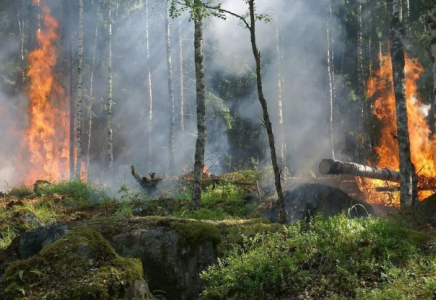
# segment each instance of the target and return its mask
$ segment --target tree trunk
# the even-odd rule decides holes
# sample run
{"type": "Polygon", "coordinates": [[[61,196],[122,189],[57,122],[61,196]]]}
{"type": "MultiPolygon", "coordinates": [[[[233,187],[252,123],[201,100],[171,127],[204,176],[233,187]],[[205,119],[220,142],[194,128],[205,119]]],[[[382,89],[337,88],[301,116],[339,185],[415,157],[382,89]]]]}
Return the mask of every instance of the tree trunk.
{"type": "Polygon", "coordinates": [[[323,159],[319,165],[319,169],[320,173],[325,175],[330,174],[338,175],[341,174],[346,174],[355,176],[359,176],[376,179],[396,182],[400,182],[400,172],[394,171],[387,169],[381,169],[359,164],[351,162],[345,162],[337,160],[331,159],[323,159]]]}
{"type": "Polygon", "coordinates": [[[333,159],[335,157],[334,144],[333,120],[333,84],[332,71],[331,50],[332,52],[331,45],[331,36],[332,24],[331,26],[332,18],[332,11],[331,0],[329,0],[329,9],[327,21],[327,69],[328,73],[329,91],[329,106],[330,110],[329,123],[329,129],[330,145],[333,159]]]}
{"type": "Polygon", "coordinates": [[[109,21],[108,30],[108,86],[107,111],[107,149],[108,165],[109,177],[111,177],[113,173],[113,138],[112,117],[112,106],[113,102],[112,87],[113,89],[112,82],[113,71],[112,68],[112,8],[110,3],[108,3],[108,23],[109,21]]]}
{"type": "Polygon", "coordinates": [[[284,130],[283,107],[283,77],[282,58],[282,54],[280,45],[281,41],[280,36],[278,20],[276,18],[276,39],[277,47],[276,45],[277,67],[278,78],[277,81],[278,103],[279,130],[280,134],[280,165],[282,170],[285,170],[286,166],[286,144],[284,130]]]}
{"type": "Polygon", "coordinates": [[[79,0],[79,20],[78,43],[78,67],[77,84],[76,107],[76,160],[75,177],[80,180],[81,170],[81,164],[82,142],[82,105],[83,83],[83,37],[84,33],[83,10],[83,0],[79,0]]]}
{"type": "Polygon", "coordinates": [[[184,145],[185,140],[184,139],[185,127],[184,104],[185,106],[184,91],[184,87],[183,66],[183,49],[182,28],[182,21],[180,18],[179,21],[178,33],[179,51],[179,87],[180,105],[179,109],[180,119],[180,131],[182,135],[182,148],[184,149],[185,143],[184,145]]]}
{"type": "Polygon", "coordinates": [[[69,69],[69,89],[70,111],[70,128],[69,159],[69,176],[71,180],[74,176],[75,168],[75,140],[74,136],[75,128],[74,106],[73,95],[74,97],[73,88],[74,84],[73,61],[73,40],[72,42],[73,37],[72,30],[74,22],[73,17],[72,5],[71,0],[68,0],[68,15],[69,21],[67,33],[68,35],[69,69]]]}
{"type": "MultiPolygon", "coordinates": [[[[205,79],[203,55],[203,42],[202,19],[201,11],[198,9],[194,11],[194,25],[195,29],[194,34],[195,68],[196,80],[196,91],[197,113],[197,137],[195,151],[193,187],[191,203],[191,209],[196,210],[200,207],[201,195],[201,181],[203,173],[204,159],[206,140],[206,118],[205,95],[205,79]]],[[[195,0],[195,5],[201,5],[201,0],[195,0]]]]}
{"type": "Polygon", "coordinates": [[[263,93],[262,81],[261,72],[261,57],[260,53],[257,48],[256,39],[255,22],[256,20],[255,15],[254,0],[248,0],[249,7],[250,21],[250,28],[249,26],[252,49],[256,65],[257,88],[259,101],[261,105],[263,113],[263,120],[268,136],[271,159],[274,172],[276,189],[278,196],[278,202],[280,210],[280,219],[282,223],[287,223],[287,218],[285,208],[283,195],[280,176],[280,171],[278,165],[275,146],[273,131],[268,112],[267,103],[263,93]]]}
{"type": "Polygon", "coordinates": [[[432,133],[435,133],[435,123],[434,125],[435,120],[434,115],[436,104],[436,4],[434,4],[430,9],[428,14],[429,16],[429,23],[431,38],[431,53],[433,65],[432,64],[433,76],[433,95],[434,99],[432,104],[433,110],[433,118],[430,118],[431,122],[432,133]]]}
{"type": "Polygon", "coordinates": [[[399,154],[401,181],[401,191],[400,200],[401,206],[414,206],[417,202],[417,180],[413,163],[411,161],[410,146],[408,126],[408,121],[405,91],[405,72],[404,74],[405,61],[403,44],[402,40],[404,31],[401,21],[401,0],[388,0],[388,11],[391,16],[391,20],[389,28],[389,33],[391,44],[390,48],[393,70],[393,81],[395,95],[396,105],[397,133],[399,149],[399,154]]]}
{"type": "Polygon", "coordinates": [[[147,60],[146,69],[146,88],[147,90],[146,94],[148,107],[147,110],[147,155],[146,160],[147,158],[147,163],[151,163],[151,157],[152,153],[151,149],[152,139],[153,114],[153,102],[152,83],[151,66],[149,44],[149,1],[145,0],[145,30],[146,46],[145,44],[146,52],[146,62],[147,60]]]}
{"type": "Polygon", "coordinates": [[[88,138],[87,142],[86,163],[86,177],[87,179],[89,174],[90,158],[90,152],[92,136],[92,129],[93,121],[92,123],[93,115],[93,103],[94,99],[93,92],[93,85],[95,66],[96,55],[98,46],[97,43],[98,35],[99,23],[97,20],[96,24],[94,40],[94,48],[91,67],[90,81],[89,94],[89,100],[87,112],[88,112],[88,132],[87,136],[88,138]]]}
{"type": "Polygon", "coordinates": [[[171,51],[171,37],[170,20],[168,6],[168,1],[170,0],[165,0],[165,24],[166,28],[165,32],[166,36],[166,46],[167,58],[168,80],[168,89],[170,104],[170,120],[169,135],[169,170],[170,174],[174,174],[174,139],[175,117],[175,105],[173,83],[173,79],[171,51]]]}
{"type": "Polygon", "coordinates": [[[363,29],[362,12],[362,0],[357,0],[357,18],[358,22],[357,35],[357,92],[357,96],[359,100],[361,113],[360,112],[359,125],[359,134],[362,134],[364,132],[365,108],[364,86],[365,86],[363,71],[363,37],[362,33],[363,29]]]}

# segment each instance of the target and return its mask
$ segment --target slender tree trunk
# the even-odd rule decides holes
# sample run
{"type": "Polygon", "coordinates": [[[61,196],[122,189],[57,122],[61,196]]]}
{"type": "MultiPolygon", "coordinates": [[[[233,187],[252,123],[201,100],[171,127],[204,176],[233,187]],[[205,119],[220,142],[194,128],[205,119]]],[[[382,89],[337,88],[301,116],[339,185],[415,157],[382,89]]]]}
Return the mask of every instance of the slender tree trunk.
{"type": "Polygon", "coordinates": [[[404,71],[405,63],[404,51],[402,39],[404,31],[401,20],[401,0],[388,0],[388,11],[391,16],[389,32],[391,43],[390,49],[393,69],[393,80],[396,104],[397,132],[399,151],[400,171],[401,179],[400,202],[402,207],[415,205],[417,202],[417,179],[414,166],[411,160],[407,110],[406,104],[405,87],[405,75],[404,71]]]}
{"type": "Polygon", "coordinates": [[[402,17],[404,25],[405,33],[405,34],[409,39],[411,36],[410,17],[410,0],[402,0],[402,17]]]}
{"type": "Polygon", "coordinates": [[[73,37],[72,30],[74,22],[73,17],[73,12],[71,0],[68,0],[68,12],[69,16],[68,17],[69,21],[67,33],[68,35],[68,41],[69,63],[69,90],[70,112],[70,128],[69,159],[69,176],[71,180],[74,176],[75,166],[75,139],[74,134],[75,130],[74,103],[73,99],[74,95],[73,90],[74,85],[73,60],[73,40],[72,42],[73,37]]]}
{"type": "MultiPolygon", "coordinates": [[[[205,91],[205,78],[203,54],[203,41],[202,20],[202,16],[200,10],[194,10],[194,40],[195,62],[196,86],[197,117],[197,137],[195,150],[194,173],[193,187],[191,203],[191,209],[196,210],[200,207],[201,197],[201,181],[203,173],[204,160],[206,141],[206,120],[205,91]]],[[[195,5],[201,5],[201,0],[195,0],[195,5]]]]}
{"type": "Polygon", "coordinates": [[[283,107],[283,77],[282,58],[282,54],[280,45],[281,41],[280,36],[278,20],[276,20],[276,41],[277,45],[276,47],[278,79],[277,81],[278,101],[278,113],[279,121],[280,143],[280,166],[283,171],[286,167],[286,144],[284,130],[283,107]]]}
{"type": "Polygon", "coordinates": [[[430,126],[432,130],[432,133],[435,133],[435,116],[434,116],[436,105],[436,4],[434,4],[430,9],[428,13],[429,17],[428,19],[429,21],[430,32],[431,38],[431,53],[433,65],[432,64],[433,74],[433,95],[434,99],[432,105],[433,110],[432,108],[433,115],[432,113],[432,118],[430,118],[430,126]]]}
{"type": "Polygon", "coordinates": [[[165,0],[165,24],[166,28],[165,32],[166,36],[166,46],[167,58],[168,80],[168,89],[170,104],[170,120],[169,135],[169,168],[170,174],[174,174],[174,140],[175,118],[175,102],[174,98],[173,77],[172,67],[171,44],[171,34],[169,13],[168,6],[168,1],[170,0],[165,0]]]}
{"type": "Polygon", "coordinates": [[[329,121],[329,130],[330,144],[332,156],[333,160],[335,158],[334,143],[333,119],[333,82],[332,71],[331,50],[332,52],[331,45],[331,31],[332,27],[331,23],[332,19],[332,9],[331,0],[329,0],[329,9],[327,21],[327,69],[328,73],[329,91],[329,108],[330,112],[329,121]]]}
{"type": "Polygon", "coordinates": [[[184,94],[184,87],[183,66],[183,49],[182,28],[182,21],[180,17],[179,22],[178,32],[179,52],[179,85],[180,107],[180,112],[179,110],[180,118],[180,129],[182,136],[182,147],[184,150],[184,142],[185,124],[184,107],[185,103],[184,94]]]}
{"type": "Polygon", "coordinates": [[[363,133],[364,127],[365,111],[364,106],[364,85],[365,85],[363,77],[363,37],[362,33],[363,29],[362,14],[362,0],[357,0],[357,17],[358,21],[357,40],[357,95],[359,99],[360,103],[360,108],[361,112],[360,115],[359,130],[360,134],[363,133]]]}
{"type": "Polygon", "coordinates": [[[76,162],[75,175],[77,179],[80,179],[81,171],[81,164],[82,142],[82,105],[83,83],[83,36],[84,32],[83,11],[83,0],[79,0],[79,20],[78,43],[78,67],[77,84],[76,107],[76,162]]]}
{"type": "Polygon", "coordinates": [[[109,176],[112,177],[113,173],[113,139],[112,116],[112,107],[113,101],[112,88],[113,90],[112,81],[113,72],[112,67],[112,8],[110,3],[108,3],[108,23],[109,21],[108,30],[108,89],[107,108],[106,106],[107,112],[107,147],[108,166],[109,176]]]}
{"type": "Polygon", "coordinates": [[[97,43],[98,35],[99,23],[97,20],[96,24],[94,40],[94,47],[91,68],[90,80],[89,95],[89,100],[87,112],[88,112],[88,131],[87,136],[88,140],[87,140],[86,163],[86,178],[88,178],[90,165],[90,153],[92,136],[93,116],[93,103],[94,99],[93,92],[93,82],[94,78],[95,64],[97,49],[97,43]]]}
{"type": "MultiPolygon", "coordinates": [[[[369,6],[372,10],[370,22],[371,29],[370,30],[370,74],[373,74],[373,72],[380,69],[381,46],[381,42],[379,36],[377,32],[377,21],[379,14],[380,9],[380,5],[377,0],[369,0],[369,6]]],[[[368,99],[368,117],[364,120],[366,120],[365,129],[367,133],[369,138],[368,145],[368,154],[372,153],[374,146],[379,143],[378,138],[376,133],[381,132],[377,127],[375,120],[375,117],[372,111],[375,101],[378,97],[377,93],[368,99]]]]}
{"type": "Polygon", "coordinates": [[[280,176],[280,170],[278,166],[273,132],[272,127],[270,120],[267,106],[267,102],[264,96],[263,92],[261,72],[261,56],[256,43],[256,38],[255,23],[256,19],[255,15],[254,0],[248,0],[249,7],[250,21],[250,28],[249,26],[252,49],[256,65],[257,88],[259,101],[261,105],[263,113],[263,120],[268,136],[271,159],[274,172],[275,181],[275,185],[278,196],[278,202],[280,210],[280,219],[282,223],[287,223],[287,218],[285,208],[283,195],[280,176]]]}
{"type": "Polygon", "coordinates": [[[147,62],[146,67],[146,87],[147,91],[146,94],[148,107],[147,114],[147,163],[151,163],[151,157],[152,153],[151,149],[152,139],[153,115],[153,103],[152,82],[150,53],[149,46],[149,1],[145,0],[145,29],[146,45],[145,44],[146,51],[146,58],[147,62]]]}
{"type": "Polygon", "coordinates": [[[18,10],[17,17],[19,29],[20,43],[20,58],[21,78],[21,82],[20,87],[23,87],[25,83],[26,79],[26,75],[25,70],[26,63],[25,50],[24,51],[25,45],[25,20],[23,14],[22,1],[17,1],[18,10]]]}

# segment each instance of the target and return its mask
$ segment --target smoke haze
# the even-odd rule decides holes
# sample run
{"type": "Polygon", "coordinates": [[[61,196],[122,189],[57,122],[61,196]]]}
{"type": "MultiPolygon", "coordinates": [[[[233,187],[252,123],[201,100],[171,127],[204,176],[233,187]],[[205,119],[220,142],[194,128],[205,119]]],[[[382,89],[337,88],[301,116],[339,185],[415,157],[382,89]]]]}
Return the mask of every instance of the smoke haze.
{"type": "MultiPolygon", "coordinates": [[[[256,4],[258,13],[266,13],[272,17],[272,23],[257,22],[257,39],[262,58],[264,89],[277,142],[279,138],[278,121],[278,100],[277,25],[280,33],[281,65],[283,72],[283,107],[285,140],[287,144],[287,165],[298,173],[310,169],[315,170],[320,158],[330,156],[328,129],[329,107],[327,72],[327,48],[326,26],[328,11],[325,3],[313,0],[282,1],[258,0],[256,4]]],[[[150,161],[146,161],[147,137],[147,123],[145,35],[145,13],[141,2],[137,6],[129,5],[129,1],[120,1],[114,18],[113,45],[114,91],[113,121],[116,186],[127,182],[131,184],[130,165],[134,164],[141,175],[156,172],[161,175],[168,173],[169,152],[168,148],[170,111],[165,40],[165,21],[162,1],[150,1],[149,15],[150,53],[150,64],[152,75],[153,105],[153,120],[150,161]]],[[[229,160],[238,155],[242,157],[250,147],[263,148],[255,159],[268,163],[270,157],[265,133],[260,121],[262,114],[253,78],[254,66],[249,33],[235,17],[228,16],[226,21],[212,17],[204,22],[205,67],[208,93],[208,140],[206,152],[206,164],[216,173],[230,171],[229,160]],[[248,123],[260,129],[257,145],[241,145],[237,155],[235,138],[227,135],[231,131],[225,118],[226,113],[231,115],[233,129],[248,123]],[[250,77],[249,90],[228,99],[222,92],[218,77],[223,80],[238,77],[250,77]]],[[[84,102],[89,103],[91,64],[96,40],[97,47],[93,89],[93,122],[90,157],[89,179],[94,182],[105,182],[106,146],[106,113],[104,107],[107,100],[107,29],[105,12],[98,9],[95,1],[85,1],[84,72],[84,102]],[[94,34],[98,24],[97,40],[94,34]]],[[[179,110],[179,50],[178,39],[182,38],[186,128],[183,135],[179,128],[180,117],[176,115],[176,138],[175,145],[176,173],[192,169],[196,134],[195,82],[193,48],[193,22],[189,21],[189,15],[185,11],[181,17],[182,35],[178,36],[179,19],[171,20],[173,76],[177,115],[179,110]]],[[[18,127],[22,126],[28,100],[16,92],[9,95],[10,86],[0,85],[0,125],[2,129],[0,149],[0,181],[18,186],[22,175],[15,172],[13,154],[19,138],[14,131],[18,127]]],[[[0,61],[5,62],[12,56],[18,62],[20,53],[20,44],[17,38],[14,43],[2,43],[0,50],[0,61]]],[[[333,18],[335,55],[342,55],[344,36],[339,22],[333,18]]],[[[226,0],[221,7],[239,14],[246,14],[248,7],[243,0],[226,0]]],[[[55,18],[67,24],[60,1],[47,1],[55,18]]],[[[57,70],[61,75],[59,79],[66,88],[68,84],[67,72],[58,66],[57,70]]],[[[77,44],[77,20],[73,20],[73,49],[77,44]]],[[[59,65],[67,56],[67,49],[59,49],[59,65]]],[[[349,92],[345,89],[337,91],[337,101],[349,92]]],[[[85,113],[83,126],[87,125],[87,113],[85,113]]],[[[87,133],[85,129],[83,140],[87,140],[87,133]]],[[[73,76],[78,72],[75,63],[73,76]]],[[[60,44],[64,46],[66,36],[60,44]]],[[[338,121],[337,132],[341,129],[338,121]]]]}

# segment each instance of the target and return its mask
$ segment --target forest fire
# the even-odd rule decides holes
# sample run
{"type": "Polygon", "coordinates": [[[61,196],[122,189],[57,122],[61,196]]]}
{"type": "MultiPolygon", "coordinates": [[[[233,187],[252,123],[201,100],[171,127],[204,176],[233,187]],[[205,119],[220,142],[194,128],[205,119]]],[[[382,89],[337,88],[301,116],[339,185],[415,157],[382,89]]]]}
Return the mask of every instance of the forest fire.
{"type": "Polygon", "coordinates": [[[50,14],[49,8],[43,4],[43,1],[33,0],[33,4],[41,9],[43,17],[43,27],[37,30],[36,35],[39,46],[28,55],[29,68],[27,74],[29,81],[27,91],[30,101],[28,112],[29,124],[22,137],[17,163],[22,174],[24,174],[23,181],[27,186],[39,179],[59,180],[68,176],[69,154],[68,146],[69,126],[68,100],[63,94],[63,89],[56,81],[54,69],[57,59],[55,44],[58,39],[57,33],[58,23],[50,14]]]}
{"type": "MultiPolygon", "coordinates": [[[[434,178],[436,174],[436,145],[434,139],[430,137],[430,132],[422,106],[421,102],[418,96],[416,82],[420,76],[424,69],[417,61],[410,58],[406,54],[406,65],[405,69],[406,81],[406,93],[410,141],[412,161],[415,165],[416,171],[421,180],[420,185],[425,188],[419,191],[419,199],[421,200],[433,193],[426,184],[434,178]]],[[[367,97],[376,97],[373,111],[381,123],[381,129],[380,144],[374,148],[380,158],[377,167],[395,170],[399,170],[398,143],[396,136],[397,131],[395,99],[393,87],[393,80],[391,60],[389,54],[380,56],[381,68],[375,72],[368,82],[367,97]]],[[[373,203],[384,203],[389,202],[395,205],[399,205],[399,193],[393,193],[381,194],[374,191],[378,187],[388,187],[387,182],[381,180],[362,178],[357,178],[359,186],[367,195],[367,201],[373,203]]]]}

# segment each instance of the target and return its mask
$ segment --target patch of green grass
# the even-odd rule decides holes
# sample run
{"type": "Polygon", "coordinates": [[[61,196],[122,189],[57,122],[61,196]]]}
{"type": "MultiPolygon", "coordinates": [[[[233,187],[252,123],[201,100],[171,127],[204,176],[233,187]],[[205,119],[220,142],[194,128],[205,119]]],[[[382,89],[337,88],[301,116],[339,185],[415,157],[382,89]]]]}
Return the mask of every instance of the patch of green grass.
{"type": "Polygon", "coordinates": [[[187,214],[187,217],[197,219],[221,220],[228,218],[248,218],[250,214],[254,209],[256,205],[247,205],[243,199],[243,190],[233,184],[227,183],[222,184],[218,184],[214,186],[209,186],[203,191],[201,201],[201,209],[187,214]]]}
{"type": "Polygon", "coordinates": [[[10,190],[7,194],[9,195],[7,196],[17,197],[15,198],[22,199],[28,197],[34,197],[36,196],[31,188],[30,188],[26,186],[18,186],[20,187],[15,187],[10,190]]]}
{"type": "Polygon", "coordinates": [[[80,181],[76,181],[68,181],[60,182],[54,185],[49,186],[42,191],[47,195],[57,194],[65,196],[64,202],[71,205],[78,204],[93,203],[102,201],[110,198],[107,193],[102,187],[97,187],[80,181]]]}
{"type": "Polygon", "coordinates": [[[370,218],[349,220],[343,215],[325,219],[318,215],[309,224],[302,222],[287,226],[285,231],[273,233],[259,234],[245,239],[243,243],[231,249],[216,265],[211,267],[201,275],[207,284],[201,299],[278,299],[284,295],[290,298],[305,294],[315,299],[430,299],[435,289],[436,260],[435,251],[423,251],[428,242],[434,243],[435,239],[428,235],[406,229],[402,223],[387,220],[370,218]]]}

